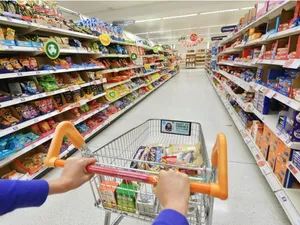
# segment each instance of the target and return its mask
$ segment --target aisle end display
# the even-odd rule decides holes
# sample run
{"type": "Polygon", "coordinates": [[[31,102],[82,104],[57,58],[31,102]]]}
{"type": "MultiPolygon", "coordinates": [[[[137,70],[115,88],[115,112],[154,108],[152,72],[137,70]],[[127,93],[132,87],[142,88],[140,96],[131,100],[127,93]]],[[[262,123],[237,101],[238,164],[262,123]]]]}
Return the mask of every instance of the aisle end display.
{"type": "MultiPolygon", "coordinates": [[[[64,18],[60,7],[56,5],[48,5],[44,1],[41,6],[31,2],[21,6],[8,2],[2,2],[3,10],[0,17],[0,55],[0,77],[1,81],[0,90],[0,178],[28,180],[38,178],[48,171],[43,164],[43,160],[47,151],[55,129],[60,121],[71,121],[87,141],[108,126],[179,72],[179,67],[171,49],[165,49],[159,46],[157,54],[153,50],[153,45],[147,40],[135,36],[125,31],[120,27],[111,25],[94,18],[87,18],[79,20],[75,23],[64,18]],[[9,8],[7,4],[14,4],[9,8]]],[[[60,157],[65,158],[74,153],[75,147],[64,137],[60,157]]]]}
{"type": "Polygon", "coordinates": [[[299,161],[300,149],[300,71],[300,38],[299,19],[300,1],[266,1],[257,4],[239,21],[237,27],[230,36],[212,48],[212,53],[216,51],[216,65],[212,64],[212,73],[207,70],[207,75],[233,120],[250,151],[255,159],[257,164],[292,224],[300,224],[300,165],[299,161]]]}

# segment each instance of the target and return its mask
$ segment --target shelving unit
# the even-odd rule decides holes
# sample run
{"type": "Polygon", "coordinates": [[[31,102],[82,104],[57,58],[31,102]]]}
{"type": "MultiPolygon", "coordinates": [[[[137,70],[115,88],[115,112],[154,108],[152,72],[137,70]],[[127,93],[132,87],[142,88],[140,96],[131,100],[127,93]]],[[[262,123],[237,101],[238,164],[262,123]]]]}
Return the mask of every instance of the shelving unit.
{"type": "Polygon", "coordinates": [[[204,49],[200,49],[196,51],[196,66],[198,67],[205,66],[206,50],[204,49]]]}
{"type": "MultiPolygon", "coordinates": [[[[41,91],[36,94],[12,98],[11,100],[0,102],[0,109],[17,106],[21,104],[31,104],[31,101],[41,100],[68,93],[80,92],[97,85],[103,86],[103,91],[97,94],[85,96],[78,100],[71,103],[64,103],[64,108],[56,108],[52,111],[9,127],[0,130],[0,139],[10,134],[22,132],[32,126],[51,118],[61,118],[65,119],[64,115],[71,115],[70,111],[78,108],[92,102],[102,105],[96,108],[92,108],[87,112],[81,113],[79,117],[69,117],[68,119],[75,125],[84,123],[100,113],[106,112],[114,103],[130,94],[143,90],[143,94],[139,94],[137,98],[123,109],[111,114],[103,121],[95,126],[90,128],[88,132],[82,134],[87,142],[96,135],[127,112],[173,77],[179,72],[179,67],[176,59],[168,59],[165,65],[160,62],[149,63],[150,69],[146,70],[143,63],[139,64],[131,63],[130,66],[123,66],[115,68],[107,68],[102,62],[102,65],[86,63],[89,57],[95,60],[123,60],[129,63],[130,54],[108,54],[82,47],[70,47],[61,47],[59,58],[67,56],[76,61],[76,66],[69,68],[57,68],[54,66],[46,70],[39,69],[31,71],[16,71],[8,73],[0,73],[0,78],[4,82],[8,79],[14,79],[18,80],[29,79],[38,79],[47,75],[62,75],[76,72],[83,81],[79,84],[72,84],[54,91],[41,91]],[[123,85],[132,84],[135,79],[140,79],[143,83],[130,88],[128,92],[111,101],[106,100],[108,91],[123,85]],[[134,71],[134,74],[127,79],[119,82],[113,82],[109,81],[111,73],[127,72],[134,71]],[[87,78],[87,72],[99,72],[102,78],[87,78]]],[[[60,37],[79,38],[80,40],[99,41],[99,37],[92,35],[50,26],[41,25],[33,22],[14,19],[0,16],[0,22],[1,26],[8,26],[16,29],[16,33],[26,28],[28,34],[41,34],[46,37],[49,35],[56,35],[60,37]]],[[[0,160],[0,177],[4,174],[3,170],[8,168],[11,169],[11,163],[15,160],[35,150],[53,138],[53,130],[26,144],[23,149],[14,152],[0,160]]],[[[4,53],[9,53],[8,57],[15,57],[20,53],[33,57],[41,57],[51,65],[52,61],[46,57],[43,47],[31,47],[9,46],[0,45],[0,53],[5,57],[4,53]]],[[[142,48],[142,55],[138,55],[142,62],[144,58],[159,57],[159,54],[153,53],[153,46],[140,44],[140,40],[131,40],[131,42],[111,40],[111,44],[117,44],[123,46],[130,46],[142,48]]],[[[25,173],[20,179],[27,180],[36,179],[42,176],[51,169],[43,167],[33,174],[25,173]]],[[[76,150],[73,145],[69,145],[67,149],[60,153],[60,158],[67,158],[76,150]]],[[[163,49],[159,50],[164,54],[164,58],[169,58],[173,53],[172,49],[163,49]]]]}
{"type": "Polygon", "coordinates": [[[196,68],[196,53],[194,52],[187,52],[186,55],[186,68],[196,68]]]}
{"type": "MultiPolygon", "coordinates": [[[[277,101],[296,111],[295,113],[300,113],[300,102],[293,98],[293,94],[287,94],[279,93],[280,89],[276,89],[280,84],[274,87],[268,86],[267,77],[271,76],[270,71],[283,68],[294,69],[298,69],[300,65],[299,46],[298,45],[300,38],[300,26],[292,27],[282,30],[279,29],[280,24],[284,26],[287,23],[292,24],[293,15],[298,15],[298,12],[292,13],[296,10],[299,10],[300,2],[287,0],[277,4],[270,10],[264,13],[259,17],[243,25],[239,24],[238,29],[218,44],[217,67],[210,72],[206,70],[207,75],[209,79],[227,110],[258,165],[261,171],[291,222],[293,224],[300,224],[300,191],[297,186],[300,182],[299,169],[293,162],[293,153],[300,149],[300,142],[291,140],[290,134],[286,131],[284,126],[280,124],[280,118],[286,118],[281,112],[262,112],[257,103],[260,98],[260,104],[266,104],[261,96],[268,100],[277,101]],[[275,156],[268,156],[271,151],[271,147],[265,148],[261,147],[253,138],[249,129],[242,120],[240,115],[236,110],[242,110],[243,113],[249,113],[254,116],[252,121],[256,120],[269,129],[277,143],[281,142],[285,149],[290,149],[291,155],[286,160],[282,160],[281,154],[275,145],[272,149],[272,154],[278,154],[275,156]],[[238,91],[234,92],[235,88],[242,91],[245,95],[250,92],[255,94],[256,98],[250,103],[245,103],[238,91]],[[255,32],[262,32],[261,38],[255,39],[249,37],[255,32]],[[287,49],[287,56],[282,56],[277,51],[278,48],[287,49]],[[275,20],[280,22],[275,25],[272,31],[267,30],[275,20]],[[284,166],[278,171],[285,172],[280,174],[277,170],[277,164],[284,166]],[[247,76],[246,71],[255,74],[253,78],[247,76]],[[289,10],[290,18],[285,14],[289,10]],[[273,52],[274,54],[270,56],[266,53],[273,52]],[[276,163],[273,168],[271,160],[276,163]],[[263,71],[261,77],[259,71],[263,71]],[[264,33],[264,26],[266,26],[266,30],[264,33]],[[255,29],[260,25],[260,29],[255,29]],[[290,45],[285,45],[285,43],[290,43],[290,45]],[[231,105],[236,105],[236,109],[231,105]],[[267,155],[265,155],[264,151],[267,151],[267,155]],[[283,181],[280,177],[284,177],[283,181]]],[[[284,75],[276,75],[279,77],[273,77],[274,81],[277,78],[284,75]]],[[[269,146],[275,143],[270,141],[269,146]]]]}
{"type": "Polygon", "coordinates": [[[211,73],[212,67],[212,58],[211,49],[206,49],[205,54],[205,69],[207,73],[211,73]]]}
{"type": "Polygon", "coordinates": [[[244,126],[236,112],[228,101],[226,95],[230,93],[226,91],[226,87],[217,79],[214,76],[207,73],[208,78],[216,91],[236,126],[241,136],[245,143],[248,147],[256,162],[262,174],[265,178],[282,206],[287,215],[293,224],[296,224],[300,217],[299,216],[300,190],[291,189],[283,188],[282,186],[273,172],[268,163],[263,156],[260,151],[248,130],[244,128],[244,126]],[[223,91],[218,89],[214,84],[213,79],[217,80],[222,87],[223,87],[223,91]]]}

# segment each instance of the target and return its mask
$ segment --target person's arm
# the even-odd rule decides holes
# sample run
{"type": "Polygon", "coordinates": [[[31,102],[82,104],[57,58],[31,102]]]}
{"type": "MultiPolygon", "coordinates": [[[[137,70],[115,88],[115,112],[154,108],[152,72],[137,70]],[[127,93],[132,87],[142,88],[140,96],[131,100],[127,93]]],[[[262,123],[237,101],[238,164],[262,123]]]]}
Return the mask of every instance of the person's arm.
{"type": "Polygon", "coordinates": [[[92,178],[92,174],[87,173],[85,169],[87,165],[95,163],[97,159],[91,158],[88,159],[84,158],[69,158],[66,162],[64,169],[61,175],[58,179],[50,181],[38,180],[25,181],[11,180],[0,180],[0,215],[10,212],[17,208],[41,206],[46,200],[48,195],[62,193],[72,190],[80,186],[84,183],[92,178]]]}
{"type": "Polygon", "coordinates": [[[188,225],[188,222],[186,218],[187,211],[190,192],[190,182],[188,176],[185,174],[173,171],[160,171],[158,183],[154,190],[155,193],[164,209],[158,216],[154,221],[153,225],[188,225]]]}
{"type": "Polygon", "coordinates": [[[47,198],[49,190],[49,186],[47,182],[43,180],[22,181],[14,180],[0,180],[0,216],[8,212],[12,211],[17,208],[39,206],[43,204],[47,198]]]}

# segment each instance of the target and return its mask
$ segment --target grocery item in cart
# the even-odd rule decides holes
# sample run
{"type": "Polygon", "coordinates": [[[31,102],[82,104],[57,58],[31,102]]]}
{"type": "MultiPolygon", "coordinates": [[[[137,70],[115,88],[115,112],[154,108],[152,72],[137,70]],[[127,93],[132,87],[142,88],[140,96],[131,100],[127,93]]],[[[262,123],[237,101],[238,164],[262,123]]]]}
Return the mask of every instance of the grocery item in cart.
{"type": "Polygon", "coordinates": [[[119,184],[116,182],[105,180],[103,180],[100,185],[99,188],[100,193],[103,201],[103,205],[106,207],[111,208],[117,208],[116,191],[117,188],[119,184]]]}
{"type": "Polygon", "coordinates": [[[192,145],[170,144],[168,148],[168,156],[177,156],[177,159],[190,165],[191,166],[201,167],[203,163],[203,158],[200,152],[200,142],[196,143],[198,144],[192,145]]]}
{"type": "Polygon", "coordinates": [[[134,213],[136,212],[135,202],[136,202],[135,192],[137,189],[137,187],[135,185],[131,184],[122,183],[118,186],[117,191],[117,197],[118,209],[120,210],[129,212],[134,213]]]}

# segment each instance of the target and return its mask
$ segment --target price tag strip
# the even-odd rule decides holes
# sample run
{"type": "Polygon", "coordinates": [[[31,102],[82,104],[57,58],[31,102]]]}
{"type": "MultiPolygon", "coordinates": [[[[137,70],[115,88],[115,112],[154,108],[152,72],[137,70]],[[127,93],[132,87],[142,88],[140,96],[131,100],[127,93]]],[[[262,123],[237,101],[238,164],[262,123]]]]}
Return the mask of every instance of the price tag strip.
{"type": "Polygon", "coordinates": [[[300,181],[300,172],[291,161],[288,161],[286,165],[287,165],[287,167],[289,170],[294,176],[298,181],[299,183],[300,181]]]}
{"type": "Polygon", "coordinates": [[[298,200],[299,196],[299,192],[296,192],[296,189],[294,194],[292,190],[284,189],[283,189],[276,192],[275,193],[276,196],[278,200],[290,219],[295,225],[300,225],[300,217],[299,213],[295,207],[293,203],[293,201],[297,201],[295,204],[299,204],[299,200],[298,200]],[[291,197],[288,196],[291,195],[291,197]]]}

